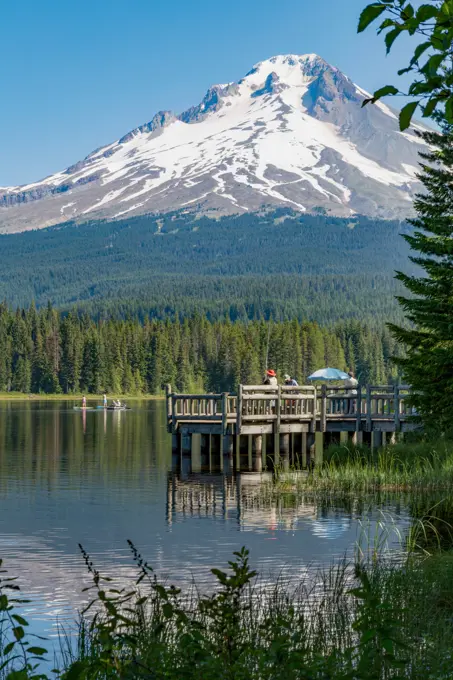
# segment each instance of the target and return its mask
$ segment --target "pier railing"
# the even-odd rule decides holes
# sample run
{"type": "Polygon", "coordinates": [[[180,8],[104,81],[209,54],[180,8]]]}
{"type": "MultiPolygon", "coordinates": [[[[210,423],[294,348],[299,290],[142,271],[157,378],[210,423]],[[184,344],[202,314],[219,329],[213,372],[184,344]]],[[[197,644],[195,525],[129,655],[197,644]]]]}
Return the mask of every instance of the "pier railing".
{"type": "Polygon", "coordinates": [[[229,427],[239,434],[243,428],[255,424],[270,425],[277,433],[283,425],[307,423],[310,431],[327,431],[328,423],[344,422],[350,430],[353,421],[357,431],[364,430],[371,431],[374,421],[385,421],[393,431],[400,431],[402,422],[414,413],[406,402],[411,390],[407,385],[368,385],[349,392],[342,387],[304,385],[295,387],[290,386],[240,385],[235,395],[229,393],[207,394],[186,394],[172,393],[171,386],[167,386],[167,415],[169,430],[175,432],[180,425],[194,423],[210,425],[215,424],[220,425],[223,432],[229,427]]]}

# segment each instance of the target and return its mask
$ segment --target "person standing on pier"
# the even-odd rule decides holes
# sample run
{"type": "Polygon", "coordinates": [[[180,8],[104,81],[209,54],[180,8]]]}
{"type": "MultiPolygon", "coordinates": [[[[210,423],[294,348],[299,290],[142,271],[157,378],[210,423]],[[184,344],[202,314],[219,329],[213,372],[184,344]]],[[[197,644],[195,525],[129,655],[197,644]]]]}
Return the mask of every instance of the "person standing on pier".
{"type": "MultiPolygon", "coordinates": [[[[298,384],[295,378],[291,377],[289,374],[285,374],[284,378],[284,382],[285,386],[292,387],[296,387],[299,385],[298,384]]],[[[291,414],[292,413],[294,408],[296,405],[296,401],[294,400],[287,400],[286,402],[285,400],[285,405],[286,409],[290,409],[291,414]]]]}
{"type": "Polygon", "coordinates": [[[346,396],[347,394],[349,398],[345,400],[348,407],[344,410],[349,414],[355,414],[355,409],[356,403],[355,399],[351,399],[350,397],[357,394],[358,379],[356,379],[353,371],[348,371],[348,378],[344,380],[344,385],[346,396]]]}
{"type": "Polygon", "coordinates": [[[266,374],[263,381],[263,384],[277,387],[278,385],[277,375],[274,369],[266,369],[266,374]]]}
{"type": "Polygon", "coordinates": [[[298,386],[298,384],[295,378],[292,377],[288,374],[287,373],[284,377],[285,385],[290,386],[294,386],[294,387],[298,386]]]}
{"type": "MultiPolygon", "coordinates": [[[[278,386],[277,374],[276,374],[275,370],[271,369],[267,369],[263,382],[264,385],[268,385],[277,388],[278,386]]],[[[276,406],[275,400],[270,400],[270,408],[273,413],[275,410],[275,404],[276,406]]]]}

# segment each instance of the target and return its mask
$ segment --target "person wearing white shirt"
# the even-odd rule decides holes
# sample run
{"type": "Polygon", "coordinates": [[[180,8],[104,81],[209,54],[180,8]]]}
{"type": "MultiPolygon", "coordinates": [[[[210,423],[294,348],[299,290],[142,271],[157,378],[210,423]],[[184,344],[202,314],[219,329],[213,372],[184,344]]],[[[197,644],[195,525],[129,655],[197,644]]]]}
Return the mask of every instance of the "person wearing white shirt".
{"type": "MultiPolygon", "coordinates": [[[[343,384],[345,389],[346,395],[350,397],[357,394],[358,381],[355,377],[353,371],[348,371],[348,378],[344,380],[343,384]]],[[[355,400],[348,397],[347,402],[347,412],[350,414],[354,414],[355,410],[355,400]]]]}

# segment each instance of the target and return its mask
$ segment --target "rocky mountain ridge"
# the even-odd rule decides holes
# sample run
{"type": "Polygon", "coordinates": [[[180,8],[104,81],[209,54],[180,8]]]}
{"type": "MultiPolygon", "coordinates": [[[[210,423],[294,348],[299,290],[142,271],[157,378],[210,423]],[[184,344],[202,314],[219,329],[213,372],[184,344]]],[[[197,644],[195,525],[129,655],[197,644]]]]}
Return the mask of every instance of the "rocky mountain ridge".
{"type": "Polygon", "coordinates": [[[420,187],[416,177],[419,151],[425,146],[417,134],[424,128],[417,125],[407,132],[399,132],[396,112],[382,103],[362,108],[361,104],[368,93],[317,55],[279,55],[259,63],[239,81],[210,87],[200,104],[178,115],[168,111],[160,111],[147,123],[132,130],[117,141],[95,151],[63,171],[32,184],[0,189],[0,231],[19,231],[51,225],[70,219],[84,220],[95,217],[112,219],[133,215],[181,209],[216,215],[260,210],[268,206],[285,205],[301,212],[323,210],[336,215],[361,214],[382,217],[405,217],[410,213],[413,195],[420,187]]]}

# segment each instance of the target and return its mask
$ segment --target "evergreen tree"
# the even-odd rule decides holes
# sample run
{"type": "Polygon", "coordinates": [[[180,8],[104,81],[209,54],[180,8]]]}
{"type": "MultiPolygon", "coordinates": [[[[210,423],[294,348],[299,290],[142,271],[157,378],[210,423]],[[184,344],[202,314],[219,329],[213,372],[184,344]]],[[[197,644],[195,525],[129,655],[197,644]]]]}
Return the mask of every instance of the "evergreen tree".
{"type": "Polygon", "coordinates": [[[356,363],[354,345],[351,337],[349,337],[347,341],[345,352],[345,358],[348,369],[355,373],[356,369],[356,363]]]}
{"type": "Polygon", "coordinates": [[[12,350],[11,344],[10,321],[7,307],[3,302],[0,306],[0,391],[9,391],[11,386],[11,372],[12,350]]]}
{"type": "Polygon", "coordinates": [[[432,148],[429,152],[421,154],[423,161],[420,177],[426,191],[418,195],[414,204],[418,216],[410,222],[415,228],[415,232],[403,236],[417,254],[411,257],[412,261],[426,272],[423,276],[410,276],[398,271],[397,278],[405,285],[411,296],[398,298],[411,324],[411,328],[389,325],[396,339],[407,347],[407,355],[397,360],[406,380],[414,389],[412,401],[425,424],[437,432],[453,432],[453,127],[444,125],[440,132],[434,131],[421,133],[423,138],[432,148]]]}
{"type": "Polygon", "coordinates": [[[77,392],[144,393],[162,394],[163,387],[168,383],[182,391],[234,391],[239,383],[252,384],[261,383],[266,362],[267,344],[270,328],[269,365],[277,371],[280,378],[288,371],[302,384],[309,373],[330,363],[341,368],[345,365],[345,350],[350,360],[352,354],[363,375],[363,382],[382,376],[384,382],[391,377],[390,356],[400,350],[388,331],[383,333],[353,321],[329,329],[310,322],[301,324],[298,320],[268,323],[261,321],[232,323],[230,319],[212,322],[199,314],[181,321],[140,319],[97,321],[73,312],[62,315],[49,307],[44,309],[12,310],[0,303],[0,389],[39,393],[77,392]]]}

